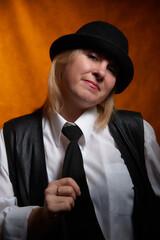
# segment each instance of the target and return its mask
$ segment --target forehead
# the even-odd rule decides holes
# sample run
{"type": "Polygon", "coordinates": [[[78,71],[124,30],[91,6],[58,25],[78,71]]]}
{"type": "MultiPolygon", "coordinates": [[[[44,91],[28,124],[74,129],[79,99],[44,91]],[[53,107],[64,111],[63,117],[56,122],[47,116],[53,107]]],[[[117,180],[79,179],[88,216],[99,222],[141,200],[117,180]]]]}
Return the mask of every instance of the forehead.
{"type": "Polygon", "coordinates": [[[85,49],[85,48],[81,49],[75,49],[70,51],[69,57],[67,61],[68,62],[75,60],[75,58],[81,54],[93,54],[97,56],[97,57],[101,59],[105,59],[111,63],[115,64],[118,68],[118,65],[114,59],[107,53],[104,53],[96,49],[88,48],[85,49]]]}

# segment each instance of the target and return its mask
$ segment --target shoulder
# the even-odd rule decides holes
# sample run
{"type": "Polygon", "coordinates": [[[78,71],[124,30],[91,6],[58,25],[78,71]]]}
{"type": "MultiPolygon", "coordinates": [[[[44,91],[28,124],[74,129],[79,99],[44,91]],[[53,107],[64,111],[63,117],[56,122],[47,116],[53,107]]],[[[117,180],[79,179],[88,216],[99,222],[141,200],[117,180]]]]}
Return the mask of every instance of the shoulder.
{"type": "Polygon", "coordinates": [[[127,120],[131,121],[129,120],[134,119],[134,121],[142,119],[141,120],[143,119],[141,113],[139,112],[124,110],[116,110],[113,114],[112,118],[113,116],[113,118],[117,118],[122,121],[129,121],[127,120]]]}
{"type": "Polygon", "coordinates": [[[144,131],[143,126],[143,118],[140,112],[137,112],[125,110],[116,110],[112,115],[110,120],[109,125],[110,126],[114,124],[115,125],[119,128],[123,128],[127,130],[125,131],[129,131],[141,129],[141,131],[144,131]]]}
{"type": "Polygon", "coordinates": [[[42,111],[39,111],[39,110],[29,114],[16,118],[12,119],[5,123],[3,127],[3,135],[6,147],[8,148],[6,149],[12,148],[14,151],[15,142],[17,147],[18,148],[26,148],[27,145],[28,147],[28,142],[33,143],[38,143],[39,139],[42,139],[42,111]]]}
{"type": "Polygon", "coordinates": [[[136,148],[142,157],[143,156],[144,138],[144,131],[143,120],[142,115],[138,112],[129,111],[123,110],[118,110],[113,114],[109,123],[109,127],[113,136],[114,136],[115,140],[121,142],[126,145],[131,149],[134,153],[136,148]]]}
{"type": "Polygon", "coordinates": [[[146,120],[142,121],[144,122],[144,129],[145,139],[148,143],[149,140],[151,142],[156,140],[156,136],[153,128],[146,120]]]}
{"type": "Polygon", "coordinates": [[[42,118],[42,111],[38,110],[32,113],[28,114],[15,118],[14,118],[10,120],[5,123],[4,122],[3,130],[4,132],[9,131],[13,131],[17,129],[18,130],[29,128],[34,128],[37,124],[38,122],[40,125],[42,118]]]}

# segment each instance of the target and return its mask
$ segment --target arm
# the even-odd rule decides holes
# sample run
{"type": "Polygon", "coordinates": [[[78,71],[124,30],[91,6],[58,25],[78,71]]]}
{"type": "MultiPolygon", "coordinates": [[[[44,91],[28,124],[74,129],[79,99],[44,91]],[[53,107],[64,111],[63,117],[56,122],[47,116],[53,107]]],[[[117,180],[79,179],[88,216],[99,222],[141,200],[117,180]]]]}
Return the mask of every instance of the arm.
{"type": "Polygon", "coordinates": [[[144,146],[145,160],[148,176],[154,191],[156,194],[156,195],[160,196],[160,148],[157,142],[155,134],[153,129],[150,124],[145,121],[144,122],[144,146]]]}
{"type": "MultiPolygon", "coordinates": [[[[27,238],[27,220],[30,213],[33,208],[34,207],[27,206],[29,207],[17,207],[15,202],[15,198],[10,198],[12,199],[3,199],[3,203],[4,208],[0,213],[0,239],[15,240],[26,240],[27,238]],[[4,206],[5,203],[6,206],[4,206]],[[8,208],[7,206],[8,204],[8,208]]],[[[0,200],[0,206],[2,205],[1,198],[0,200]]]]}
{"type": "Polygon", "coordinates": [[[27,233],[27,218],[31,211],[34,207],[32,206],[25,207],[21,207],[21,208],[17,206],[17,200],[14,194],[11,182],[10,181],[8,170],[8,165],[5,147],[3,136],[3,130],[1,130],[0,133],[0,239],[22,239],[20,240],[26,239],[27,233]]]}

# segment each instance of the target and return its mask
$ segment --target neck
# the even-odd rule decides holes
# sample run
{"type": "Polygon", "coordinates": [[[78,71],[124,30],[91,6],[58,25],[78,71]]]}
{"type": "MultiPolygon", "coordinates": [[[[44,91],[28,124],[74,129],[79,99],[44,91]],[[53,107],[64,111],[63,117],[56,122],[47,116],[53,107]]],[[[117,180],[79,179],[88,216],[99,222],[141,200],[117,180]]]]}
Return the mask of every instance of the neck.
{"type": "Polygon", "coordinates": [[[72,106],[67,107],[69,108],[65,107],[63,107],[59,113],[64,119],[70,122],[74,122],[84,113],[86,109],[76,109],[72,106]]]}

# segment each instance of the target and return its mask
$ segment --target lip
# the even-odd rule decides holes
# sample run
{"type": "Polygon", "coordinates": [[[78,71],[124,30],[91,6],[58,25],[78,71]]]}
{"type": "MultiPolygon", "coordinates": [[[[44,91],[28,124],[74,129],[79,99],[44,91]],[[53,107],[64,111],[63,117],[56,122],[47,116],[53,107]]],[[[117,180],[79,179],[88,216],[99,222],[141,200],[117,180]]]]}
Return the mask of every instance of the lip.
{"type": "Polygon", "coordinates": [[[91,80],[82,80],[92,88],[96,90],[100,91],[99,85],[93,81],[91,80]]]}

